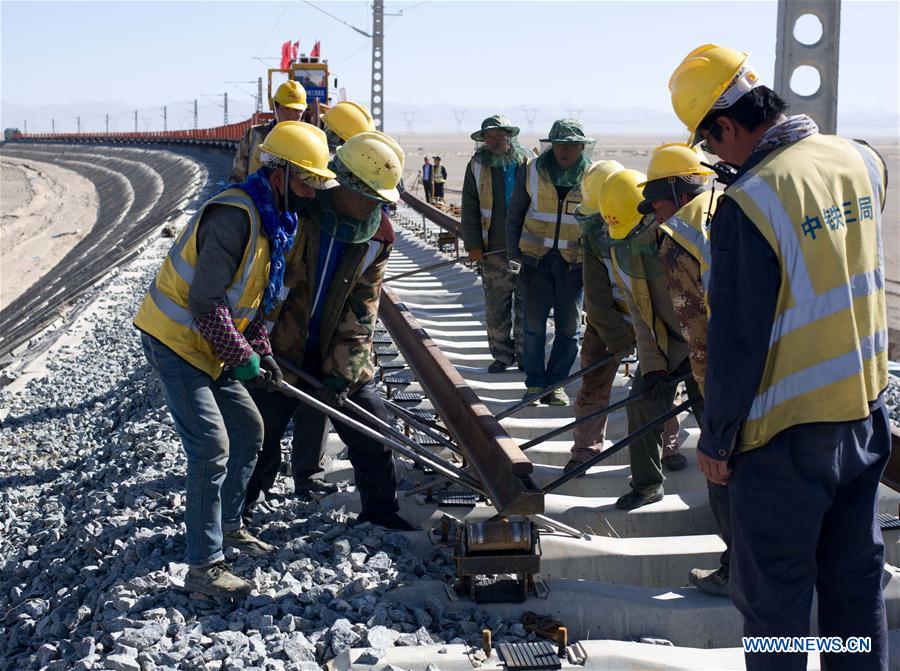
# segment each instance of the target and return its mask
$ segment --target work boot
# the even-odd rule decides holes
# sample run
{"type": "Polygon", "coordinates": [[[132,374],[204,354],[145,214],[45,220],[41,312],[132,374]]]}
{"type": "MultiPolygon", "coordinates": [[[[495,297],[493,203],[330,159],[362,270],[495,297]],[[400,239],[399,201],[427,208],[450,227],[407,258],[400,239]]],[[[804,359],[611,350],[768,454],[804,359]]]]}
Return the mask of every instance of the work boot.
{"type": "Polygon", "coordinates": [[[488,368],[488,372],[492,374],[500,373],[505,371],[508,366],[507,364],[499,360],[495,360],[488,368]]]}
{"type": "Polygon", "coordinates": [[[569,405],[569,398],[563,388],[559,388],[542,397],[542,401],[552,406],[559,406],[564,407],[569,405]]]}
{"type": "Polygon", "coordinates": [[[660,501],[663,497],[663,487],[661,486],[656,489],[648,493],[644,494],[634,490],[623,496],[618,499],[615,504],[618,509],[627,510],[631,510],[660,501]]]}
{"type": "Polygon", "coordinates": [[[230,572],[224,560],[210,565],[199,567],[190,567],[184,581],[184,589],[189,592],[197,592],[210,596],[237,599],[241,599],[250,595],[253,589],[253,585],[230,572]]]}
{"type": "Polygon", "coordinates": [[[259,557],[274,553],[276,550],[275,546],[267,543],[253,536],[244,526],[237,529],[223,532],[223,547],[233,547],[238,549],[239,551],[252,557],[259,557]]]}
{"type": "Polygon", "coordinates": [[[294,478],[294,494],[302,496],[309,495],[319,498],[338,492],[338,485],[325,481],[319,478],[309,477],[303,478],[294,478]]]}
{"type": "Polygon", "coordinates": [[[669,455],[662,457],[661,462],[666,469],[672,472],[682,470],[687,467],[687,460],[685,456],[679,452],[676,452],[669,455]]]}
{"type": "Polygon", "coordinates": [[[362,515],[358,518],[358,523],[369,522],[374,525],[382,527],[386,529],[401,531],[417,531],[419,529],[406,520],[397,513],[394,512],[371,518],[367,518],[362,515]]]}
{"type": "MultiPolygon", "coordinates": [[[[541,387],[527,387],[525,394],[523,395],[523,399],[535,395],[541,391],[541,387]]],[[[536,406],[542,399],[536,398],[528,405],[532,406],[536,406]]]]}
{"type": "Polygon", "coordinates": [[[715,596],[726,597],[730,597],[729,582],[729,576],[722,567],[714,570],[698,569],[691,569],[689,576],[689,582],[696,587],[705,593],[715,596]]]}

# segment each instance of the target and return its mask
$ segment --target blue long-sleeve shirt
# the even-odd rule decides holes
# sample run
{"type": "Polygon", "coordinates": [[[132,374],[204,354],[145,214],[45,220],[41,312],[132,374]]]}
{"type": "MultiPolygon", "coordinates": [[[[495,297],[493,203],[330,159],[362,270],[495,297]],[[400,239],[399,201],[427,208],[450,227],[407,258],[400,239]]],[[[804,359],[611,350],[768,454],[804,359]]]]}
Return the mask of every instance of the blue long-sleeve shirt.
{"type": "MultiPolygon", "coordinates": [[[[782,278],[776,253],[751,221],[726,192],[717,208],[711,226],[711,278],[709,291],[710,315],[707,337],[708,359],[704,389],[705,408],[701,420],[701,436],[697,448],[709,457],[721,460],[727,459],[733,450],[738,432],[747,416],[760,384],[769,349],[769,342],[782,278]]],[[[751,155],[738,174],[743,174],[766,156],[770,151],[760,151],[751,155]]]]}

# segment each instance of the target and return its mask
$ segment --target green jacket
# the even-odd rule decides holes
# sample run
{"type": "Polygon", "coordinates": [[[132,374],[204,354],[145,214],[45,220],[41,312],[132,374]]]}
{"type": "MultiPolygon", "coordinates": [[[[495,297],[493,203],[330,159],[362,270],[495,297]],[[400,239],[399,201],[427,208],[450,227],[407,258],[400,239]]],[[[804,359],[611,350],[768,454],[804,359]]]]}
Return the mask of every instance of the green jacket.
{"type": "MultiPolygon", "coordinates": [[[[323,382],[334,389],[357,389],[374,377],[371,356],[382,282],[392,243],[373,240],[348,244],[328,289],[320,330],[323,382]]],[[[286,299],[271,317],[274,324],[269,335],[273,352],[301,367],[304,359],[312,301],[311,289],[315,284],[320,238],[319,226],[305,218],[300,224],[294,245],[286,258],[285,281],[286,299]]],[[[288,382],[295,381],[295,377],[285,370],[285,377],[288,382]]]]}

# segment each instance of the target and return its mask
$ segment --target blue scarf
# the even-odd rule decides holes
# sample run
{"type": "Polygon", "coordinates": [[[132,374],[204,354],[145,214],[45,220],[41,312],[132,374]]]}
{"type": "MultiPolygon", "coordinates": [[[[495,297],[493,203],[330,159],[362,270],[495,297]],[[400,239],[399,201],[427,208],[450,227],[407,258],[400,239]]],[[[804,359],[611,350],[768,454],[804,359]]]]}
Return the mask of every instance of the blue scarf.
{"type": "Polygon", "coordinates": [[[285,266],[285,254],[293,245],[298,225],[298,217],[293,211],[280,212],[275,203],[275,195],[263,168],[249,175],[245,182],[230,185],[225,188],[236,188],[244,190],[251,198],[258,211],[265,235],[270,242],[270,267],[268,281],[263,297],[262,308],[264,313],[269,313],[275,306],[276,301],[282,292],[285,266]]]}

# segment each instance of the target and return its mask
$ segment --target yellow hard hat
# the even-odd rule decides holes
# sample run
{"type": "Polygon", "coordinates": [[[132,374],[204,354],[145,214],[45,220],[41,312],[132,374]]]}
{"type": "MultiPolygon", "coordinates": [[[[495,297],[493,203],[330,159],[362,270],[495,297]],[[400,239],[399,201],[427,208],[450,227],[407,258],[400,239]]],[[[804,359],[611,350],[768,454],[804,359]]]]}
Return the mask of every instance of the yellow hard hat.
{"type": "Polygon", "coordinates": [[[585,171],[581,182],[582,202],[578,207],[578,213],[584,215],[591,215],[600,213],[599,201],[603,186],[610,175],[625,168],[620,162],[613,160],[603,160],[595,162],[585,171]]]}
{"type": "Polygon", "coordinates": [[[307,97],[306,92],[302,85],[296,80],[287,80],[279,86],[274,97],[274,101],[282,106],[303,111],[307,110],[307,97]]]}
{"type": "Polygon", "coordinates": [[[349,171],[382,200],[392,203],[397,202],[400,196],[397,186],[401,180],[405,157],[403,150],[395,140],[386,134],[378,131],[366,131],[354,135],[336,150],[336,157],[349,171]]]}
{"type": "Polygon", "coordinates": [[[608,225],[611,238],[617,240],[624,239],[640,222],[643,217],[637,208],[643,197],[639,183],[646,182],[646,175],[636,170],[630,169],[624,169],[613,174],[606,180],[600,198],[600,206],[601,214],[608,225]]]}
{"type": "Polygon", "coordinates": [[[749,54],[713,44],[706,44],[695,49],[687,55],[672,74],[669,84],[673,109],[678,117],[692,134],[691,144],[695,144],[697,127],[711,110],[729,107],[748,91],[762,84],[757,73],[746,64],[749,54]]]}
{"type": "Polygon", "coordinates": [[[329,154],[325,133],[317,127],[307,123],[298,121],[284,121],[277,124],[268,134],[260,146],[261,151],[282,159],[304,172],[319,178],[333,180],[336,176],[334,172],[328,168],[329,154]]]}
{"type": "Polygon", "coordinates": [[[660,179],[683,177],[696,184],[703,184],[708,176],[714,174],[713,170],[700,164],[705,158],[701,151],[685,143],[670,143],[654,148],[648,168],[646,182],[637,185],[642,187],[648,182],[660,179]]]}
{"type": "Polygon", "coordinates": [[[349,101],[341,101],[336,104],[322,116],[322,120],[328,128],[346,142],[355,135],[368,131],[375,131],[374,119],[368,109],[363,105],[349,101]]]}

